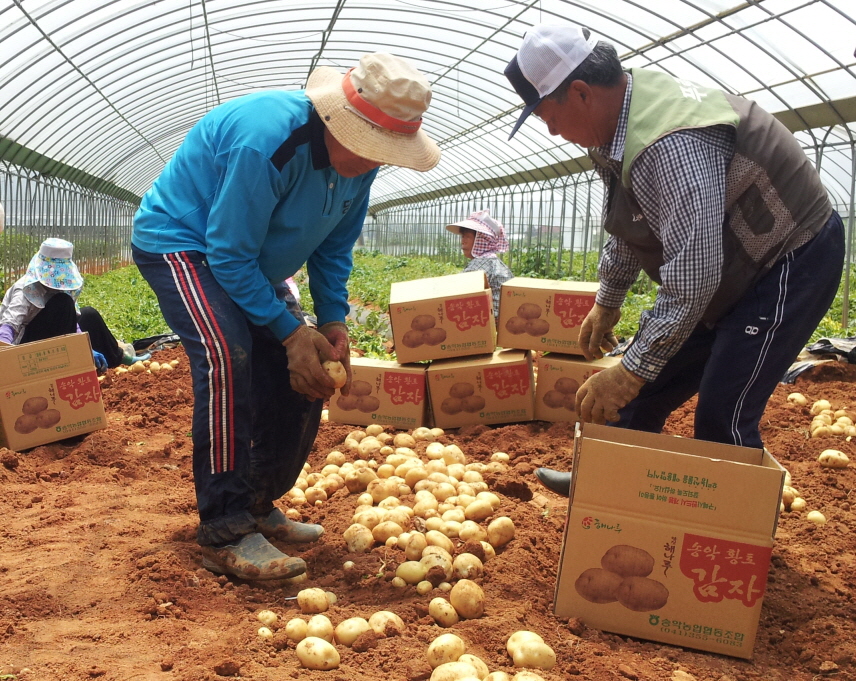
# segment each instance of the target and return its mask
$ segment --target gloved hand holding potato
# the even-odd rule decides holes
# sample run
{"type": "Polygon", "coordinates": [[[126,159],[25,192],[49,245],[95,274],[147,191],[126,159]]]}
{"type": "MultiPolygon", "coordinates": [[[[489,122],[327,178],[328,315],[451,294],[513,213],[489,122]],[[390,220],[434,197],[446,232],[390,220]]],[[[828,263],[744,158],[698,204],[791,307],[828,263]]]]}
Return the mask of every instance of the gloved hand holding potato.
{"type": "Polygon", "coordinates": [[[622,363],[618,364],[596,373],[586,380],[576,393],[575,410],[580,419],[584,422],[590,422],[598,424],[619,421],[618,411],[636,397],[646,381],[629,371],[622,363]]]}
{"type": "Polygon", "coordinates": [[[341,394],[347,396],[350,391],[352,376],[350,361],[350,342],[347,325],[343,322],[328,322],[320,327],[319,331],[335,349],[338,355],[334,360],[340,362],[344,370],[345,379],[343,384],[340,377],[333,376],[336,383],[335,387],[340,390],[341,394]]]}
{"type": "Polygon", "coordinates": [[[291,386],[295,391],[305,395],[311,399],[327,399],[335,393],[335,380],[321,367],[324,361],[340,361],[337,350],[323,334],[302,324],[282,342],[287,352],[291,386]]]}

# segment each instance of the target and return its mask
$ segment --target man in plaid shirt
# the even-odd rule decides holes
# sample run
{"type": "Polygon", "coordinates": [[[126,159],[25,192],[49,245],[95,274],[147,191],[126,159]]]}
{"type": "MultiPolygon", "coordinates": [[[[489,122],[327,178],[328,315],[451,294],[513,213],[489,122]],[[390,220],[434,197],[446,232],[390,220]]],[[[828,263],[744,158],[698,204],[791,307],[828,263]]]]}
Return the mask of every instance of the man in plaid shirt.
{"type": "MultiPolygon", "coordinates": [[[[593,375],[577,391],[576,410],[580,420],[659,433],[670,413],[697,393],[695,438],[757,448],[762,446],[758,424],[769,396],[832,303],[843,267],[844,241],[843,224],[831,205],[817,173],[791,133],[772,116],[748,100],[648,69],[623,70],[613,47],[579,26],[541,26],[533,28],[504,72],[526,105],[512,135],[531,112],[546,123],[550,133],[586,147],[605,186],[604,229],[610,234],[599,264],[600,291],[580,333],[580,346],[588,360],[616,347],[614,331],[625,296],[642,269],[660,285],[654,307],[643,313],[636,336],[618,365],[593,375]]],[[[571,475],[541,468],[535,473],[547,487],[567,495],[571,475]]]]}

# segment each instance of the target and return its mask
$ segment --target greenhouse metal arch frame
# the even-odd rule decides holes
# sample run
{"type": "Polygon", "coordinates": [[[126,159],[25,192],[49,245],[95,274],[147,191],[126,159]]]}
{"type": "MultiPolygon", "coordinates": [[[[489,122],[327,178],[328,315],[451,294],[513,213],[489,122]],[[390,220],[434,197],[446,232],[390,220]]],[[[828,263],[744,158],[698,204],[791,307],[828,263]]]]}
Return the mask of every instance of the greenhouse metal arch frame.
{"type": "Polygon", "coordinates": [[[433,0],[159,0],[0,0],[0,199],[6,206],[8,230],[0,238],[2,274],[7,280],[25,265],[23,252],[44,235],[67,236],[83,244],[104,243],[86,270],[99,270],[127,260],[127,240],[134,208],[196,120],[221,101],[267,88],[300,89],[315,66],[331,66],[343,72],[365,52],[387,51],[410,59],[432,82],[434,98],[423,127],[444,151],[439,166],[425,174],[399,168],[382,168],[373,188],[371,211],[363,236],[366,246],[454,258],[453,242],[443,227],[472,209],[490,205],[507,224],[518,247],[510,256],[513,267],[541,257],[557,276],[587,276],[603,239],[599,216],[602,191],[583,149],[549,136],[541,123],[528,122],[510,142],[507,137],[521,104],[501,74],[530,25],[572,20],[616,45],[625,66],[646,66],[754,99],[792,129],[815,164],[849,231],[842,319],[848,323],[850,276],[853,265],[856,92],[856,9],[849,0],[665,0],[650,4],[626,0],[471,0],[464,2],[433,0]]]}

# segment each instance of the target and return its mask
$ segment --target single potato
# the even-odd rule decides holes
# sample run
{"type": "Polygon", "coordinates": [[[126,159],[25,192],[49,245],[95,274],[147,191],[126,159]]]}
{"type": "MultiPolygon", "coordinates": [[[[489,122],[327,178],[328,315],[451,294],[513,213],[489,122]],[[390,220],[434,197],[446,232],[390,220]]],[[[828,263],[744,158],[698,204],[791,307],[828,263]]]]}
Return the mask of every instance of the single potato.
{"type": "Polygon", "coordinates": [[[545,319],[536,318],[528,320],[525,325],[525,330],[528,335],[539,337],[548,333],[550,328],[549,322],[545,319]]]}
{"type": "Polygon", "coordinates": [[[16,419],[14,426],[15,431],[22,434],[29,434],[38,428],[37,416],[32,414],[23,414],[16,419]]]}
{"type": "Polygon", "coordinates": [[[357,408],[359,397],[353,393],[353,386],[350,395],[341,395],[337,398],[336,403],[339,408],[345,411],[350,411],[357,408]]]}
{"type": "Polygon", "coordinates": [[[449,391],[449,396],[462,399],[473,395],[475,390],[473,384],[464,382],[460,382],[454,384],[449,391]]]}
{"type": "Polygon", "coordinates": [[[456,414],[462,411],[463,407],[461,398],[450,397],[443,400],[440,407],[441,411],[447,414],[452,415],[456,414]]]}
{"type": "Polygon", "coordinates": [[[575,583],[575,590],[585,599],[598,605],[617,601],[617,591],[623,580],[620,575],[600,568],[590,568],[581,573],[575,583]]]}
{"type": "Polygon", "coordinates": [[[347,381],[347,374],[342,362],[329,360],[322,363],[322,367],[329,376],[333,379],[335,388],[339,389],[345,385],[347,381]]]}
{"type": "Polygon", "coordinates": [[[550,408],[560,408],[563,406],[564,394],[556,390],[549,390],[543,396],[542,400],[545,405],[550,408]]]}
{"type": "Polygon", "coordinates": [[[461,406],[463,410],[469,413],[474,413],[478,412],[484,408],[486,404],[485,399],[479,395],[471,395],[462,399],[461,406]]]}
{"type": "Polygon", "coordinates": [[[357,397],[366,396],[371,394],[372,390],[372,385],[365,381],[360,380],[356,380],[352,382],[350,394],[357,397]]]}
{"type": "Polygon", "coordinates": [[[423,343],[423,331],[412,329],[406,332],[402,338],[402,344],[410,348],[415,348],[421,346],[423,343]]]}
{"type": "Polygon", "coordinates": [[[435,327],[425,330],[422,334],[422,340],[426,345],[435,346],[446,340],[447,332],[443,329],[439,327],[435,327]]]}
{"type": "Polygon", "coordinates": [[[370,395],[360,396],[357,402],[357,409],[364,413],[371,413],[377,410],[380,405],[380,401],[377,397],[370,395]]]}
{"type": "Polygon", "coordinates": [[[631,610],[639,612],[647,612],[657,610],[665,606],[669,596],[669,592],[664,585],[655,580],[638,576],[625,577],[616,591],[617,600],[620,604],[631,610]]]}
{"type": "Polygon", "coordinates": [[[44,397],[39,396],[29,398],[22,404],[22,412],[25,414],[36,414],[48,408],[48,400],[44,397]]]}
{"type": "Polygon", "coordinates": [[[518,316],[512,316],[506,323],[505,329],[513,334],[518,335],[524,333],[526,330],[526,319],[518,316]]]}
{"type": "Polygon", "coordinates": [[[539,305],[532,303],[524,303],[519,306],[517,313],[517,316],[527,320],[535,319],[540,317],[542,313],[541,307],[539,305]]]}
{"type": "Polygon", "coordinates": [[[422,314],[415,316],[411,322],[411,329],[420,331],[424,331],[434,327],[436,323],[435,318],[431,315],[422,314]]]}
{"type": "Polygon", "coordinates": [[[653,571],[655,560],[648,552],[636,547],[625,545],[615,545],[608,550],[601,559],[601,567],[624,577],[636,576],[647,577],[653,571]]]}
{"type": "Polygon", "coordinates": [[[306,637],[298,643],[295,651],[299,661],[305,668],[319,670],[326,670],[338,668],[340,661],[339,653],[333,645],[327,641],[323,639],[315,637],[306,637]]]}
{"type": "Polygon", "coordinates": [[[557,391],[564,394],[575,394],[578,390],[580,386],[579,382],[569,377],[561,377],[555,382],[554,389],[557,391]]]}
{"type": "Polygon", "coordinates": [[[61,418],[61,412],[56,409],[47,409],[35,415],[36,421],[40,428],[50,428],[59,422],[61,418]]]}

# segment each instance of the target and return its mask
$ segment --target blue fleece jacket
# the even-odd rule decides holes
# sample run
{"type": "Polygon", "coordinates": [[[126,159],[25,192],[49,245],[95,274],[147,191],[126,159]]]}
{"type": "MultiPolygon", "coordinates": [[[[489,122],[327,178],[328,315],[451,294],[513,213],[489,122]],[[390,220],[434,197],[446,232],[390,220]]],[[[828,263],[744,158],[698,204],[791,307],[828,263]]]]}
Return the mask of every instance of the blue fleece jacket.
{"type": "Polygon", "coordinates": [[[206,253],[209,268],[222,287],[255,325],[268,325],[281,340],[297,328],[298,323],[275,294],[272,284],[283,281],[306,263],[318,324],[343,320],[349,309],[346,284],[352,268],[352,248],[360,233],[367,210],[370,187],[377,170],[352,178],[341,177],[331,166],[323,137],[324,125],[303,91],[265,91],[231,100],[211,110],[192,129],[145,196],[135,217],[132,241],[140,249],[157,254],[191,250],[206,253]]]}

